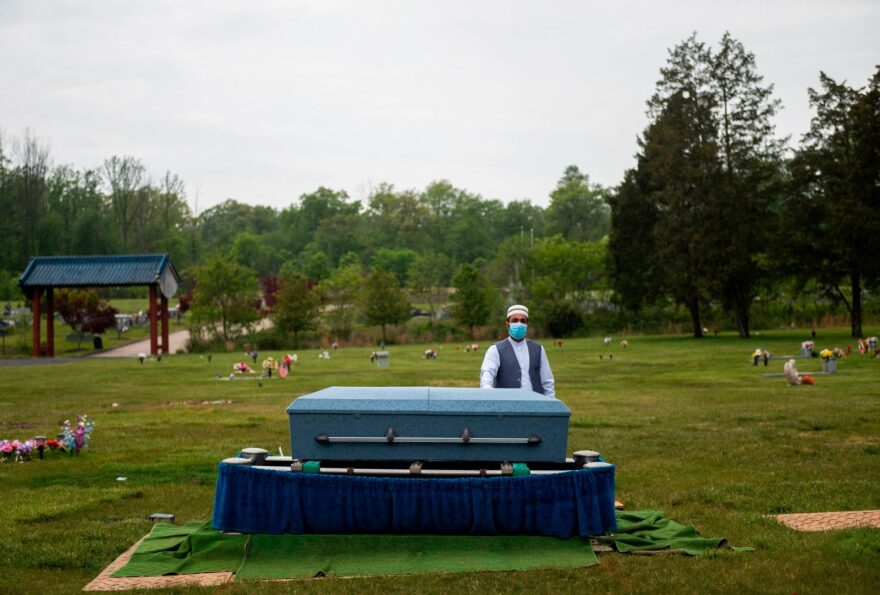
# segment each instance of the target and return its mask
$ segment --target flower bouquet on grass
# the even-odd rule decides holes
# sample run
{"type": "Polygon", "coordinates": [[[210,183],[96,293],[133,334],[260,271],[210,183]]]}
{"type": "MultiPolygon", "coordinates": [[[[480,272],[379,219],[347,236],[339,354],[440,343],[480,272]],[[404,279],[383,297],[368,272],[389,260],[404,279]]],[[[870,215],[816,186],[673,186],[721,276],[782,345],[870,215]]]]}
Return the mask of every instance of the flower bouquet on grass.
{"type": "Polygon", "coordinates": [[[94,426],[94,422],[88,415],[82,414],[77,416],[76,424],[72,424],[70,420],[65,420],[62,424],[58,439],[46,440],[46,436],[38,436],[24,441],[0,439],[0,462],[23,462],[32,460],[34,451],[38,452],[40,460],[46,448],[51,452],[61,451],[71,454],[77,453],[82,449],[88,447],[94,426]]]}
{"type": "Polygon", "coordinates": [[[70,420],[65,420],[62,424],[60,442],[65,450],[72,454],[77,454],[84,448],[88,448],[89,443],[94,424],[93,420],[88,416],[84,414],[79,414],[75,425],[71,424],[70,420]]]}
{"type": "Polygon", "coordinates": [[[275,359],[271,357],[267,357],[262,363],[262,368],[264,369],[263,376],[266,377],[272,377],[272,371],[278,369],[279,365],[275,359]]]}
{"type": "Polygon", "coordinates": [[[823,371],[827,373],[832,373],[836,372],[837,357],[836,352],[826,348],[819,353],[823,363],[823,371]]]}
{"type": "Polygon", "coordinates": [[[247,363],[242,361],[243,362],[238,362],[233,365],[233,373],[240,374],[249,374],[254,372],[247,363]]]}
{"type": "Polygon", "coordinates": [[[0,440],[0,462],[23,462],[31,459],[31,453],[34,447],[34,440],[27,440],[23,442],[16,440],[5,440],[0,440]]]}

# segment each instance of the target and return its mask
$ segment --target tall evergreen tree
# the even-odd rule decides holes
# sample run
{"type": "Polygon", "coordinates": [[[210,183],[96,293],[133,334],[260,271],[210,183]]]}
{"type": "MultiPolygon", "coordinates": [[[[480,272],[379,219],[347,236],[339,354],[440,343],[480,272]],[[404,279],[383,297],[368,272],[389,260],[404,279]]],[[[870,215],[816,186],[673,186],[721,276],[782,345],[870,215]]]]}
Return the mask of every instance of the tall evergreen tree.
{"type": "Polygon", "coordinates": [[[877,283],[880,272],[875,246],[880,232],[880,85],[880,67],[865,89],[854,89],[820,72],[820,90],[809,89],[810,102],[816,113],[792,165],[795,192],[785,214],[797,225],[797,232],[789,243],[789,260],[800,258],[802,276],[813,275],[845,304],[851,316],[851,333],[853,337],[862,337],[862,292],[864,286],[877,283]],[[850,290],[849,300],[841,288],[842,282],[848,282],[850,290]]]}
{"type": "Polygon", "coordinates": [[[739,336],[746,339],[750,334],[750,308],[760,284],[765,280],[766,271],[762,265],[770,240],[773,205],[779,202],[782,194],[781,171],[783,141],[776,138],[772,119],[782,103],[772,97],[773,85],[763,85],[763,78],[757,71],[755,56],[729,34],[725,33],[716,52],[709,54],[709,90],[713,97],[719,153],[722,166],[722,176],[716,180],[713,209],[717,221],[714,250],[717,266],[714,276],[717,290],[728,309],[732,310],[739,336]]]}
{"type": "Polygon", "coordinates": [[[655,229],[658,216],[658,208],[640,182],[638,170],[632,169],[626,172],[622,183],[608,198],[611,211],[611,230],[609,235],[608,266],[610,279],[616,298],[627,312],[636,313],[644,306],[655,301],[662,292],[662,264],[656,260],[655,229]]]}
{"type": "MultiPolygon", "coordinates": [[[[693,35],[672,49],[648,106],[652,123],[645,132],[639,164],[639,176],[645,175],[646,189],[658,209],[654,232],[654,245],[667,290],[690,311],[695,336],[701,336],[700,303],[715,295],[732,311],[740,337],[749,337],[750,305],[764,276],[762,253],[767,249],[772,208],[780,195],[781,142],[775,138],[771,120],[780,103],[772,98],[772,86],[763,86],[753,55],[727,33],[715,53],[693,35]]],[[[619,251],[622,245],[615,243],[614,250],[619,251]]]]}
{"type": "Polygon", "coordinates": [[[663,287],[679,303],[686,307],[690,315],[694,337],[702,337],[702,306],[708,298],[711,275],[716,264],[712,253],[713,241],[712,234],[717,232],[712,206],[714,189],[713,181],[717,179],[718,163],[714,128],[710,108],[711,96],[685,89],[670,98],[657,119],[645,132],[638,168],[647,180],[647,187],[656,212],[654,230],[654,262],[662,273],[663,287]]]}

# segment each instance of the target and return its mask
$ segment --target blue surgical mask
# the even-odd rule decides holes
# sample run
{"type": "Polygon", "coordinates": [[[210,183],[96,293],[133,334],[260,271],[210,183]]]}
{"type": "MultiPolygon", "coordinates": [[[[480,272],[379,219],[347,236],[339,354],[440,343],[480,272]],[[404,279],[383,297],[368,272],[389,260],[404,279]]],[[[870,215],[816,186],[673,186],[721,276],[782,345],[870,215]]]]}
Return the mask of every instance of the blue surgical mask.
{"type": "Polygon", "coordinates": [[[516,340],[520,340],[524,338],[526,334],[527,330],[527,324],[518,322],[516,323],[510,323],[508,330],[511,337],[516,340]]]}

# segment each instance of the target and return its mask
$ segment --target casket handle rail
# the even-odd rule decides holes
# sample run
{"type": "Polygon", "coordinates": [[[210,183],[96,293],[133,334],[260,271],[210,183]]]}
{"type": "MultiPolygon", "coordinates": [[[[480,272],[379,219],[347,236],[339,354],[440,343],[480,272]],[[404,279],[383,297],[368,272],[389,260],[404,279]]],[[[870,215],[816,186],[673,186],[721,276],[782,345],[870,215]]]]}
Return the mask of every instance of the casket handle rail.
{"type": "Polygon", "coordinates": [[[353,443],[422,444],[460,444],[464,445],[475,444],[521,444],[529,446],[537,446],[542,440],[540,436],[534,434],[527,437],[475,437],[469,428],[465,427],[457,437],[434,437],[400,436],[393,427],[389,427],[383,436],[331,436],[325,433],[321,433],[315,436],[315,441],[321,444],[338,443],[353,443]]]}

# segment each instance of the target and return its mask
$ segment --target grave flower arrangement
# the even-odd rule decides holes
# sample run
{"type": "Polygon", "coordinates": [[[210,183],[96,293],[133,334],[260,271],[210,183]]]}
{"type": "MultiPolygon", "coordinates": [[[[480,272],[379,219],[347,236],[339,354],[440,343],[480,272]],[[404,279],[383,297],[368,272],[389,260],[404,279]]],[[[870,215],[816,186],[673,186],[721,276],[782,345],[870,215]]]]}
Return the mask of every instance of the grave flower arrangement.
{"type": "Polygon", "coordinates": [[[254,373],[254,372],[247,363],[242,361],[234,364],[233,367],[233,372],[241,374],[244,373],[254,373]]]}
{"type": "Polygon", "coordinates": [[[814,342],[812,341],[803,341],[801,345],[802,350],[807,351],[813,351],[814,347],[814,342]]]}
{"type": "Polygon", "coordinates": [[[82,449],[88,447],[95,422],[88,416],[84,414],[79,414],[76,419],[76,424],[67,419],[62,423],[60,432],[57,439],[46,440],[44,436],[39,436],[24,441],[16,440],[0,439],[0,462],[23,462],[33,460],[35,450],[39,453],[39,458],[43,459],[43,454],[46,448],[51,452],[59,451],[71,453],[77,453],[82,449]]]}
{"type": "Polygon", "coordinates": [[[826,348],[821,351],[819,355],[824,361],[828,361],[832,359],[834,359],[834,352],[826,348]]]}
{"type": "Polygon", "coordinates": [[[272,378],[273,370],[277,370],[279,366],[276,360],[271,357],[267,357],[262,363],[263,373],[263,377],[272,378]]]}
{"type": "Polygon", "coordinates": [[[771,353],[761,348],[757,348],[752,354],[752,359],[753,365],[757,366],[759,361],[763,359],[765,367],[766,365],[767,367],[771,353]]]}
{"type": "Polygon", "coordinates": [[[76,424],[72,424],[69,420],[65,420],[62,424],[60,442],[64,449],[70,453],[77,453],[84,448],[88,448],[89,443],[94,424],[93,420],[88,416],[84,414],[79,414],[77,418],[76,424]]]}
{"type": "Polygon", "coordinates": [[[23,442],[16,440],[5,440],[0,440],[0,462],[23,462],[31,459],[31,453],[34,448],[34,440],[27,440],[23,442]]]}

